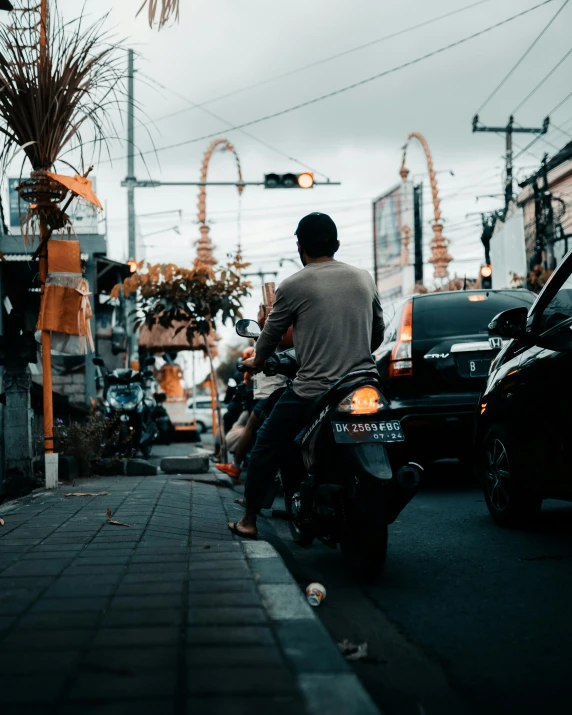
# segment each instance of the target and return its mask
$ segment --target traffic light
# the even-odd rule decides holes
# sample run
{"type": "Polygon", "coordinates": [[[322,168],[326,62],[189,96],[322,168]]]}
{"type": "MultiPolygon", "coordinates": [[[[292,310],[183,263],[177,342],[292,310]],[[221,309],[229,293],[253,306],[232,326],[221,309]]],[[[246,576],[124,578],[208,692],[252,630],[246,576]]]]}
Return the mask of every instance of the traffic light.
{"type": "Polygon", "coordinates": [[[300,174],[294,174],[290,173],[281,175],[277,174],[266,174],[264,178],[264,188],[269,189],[281,188],[288,189],[295,188],[308,189],[313,187],[314,183],[314,177],[312,173],[308,172],[304,172],[300,174]]]}
{"type": "Polygon", "coordinates": [[[482,289],[492,289],[492,276],[493,270],[491,264],[485,264],[481,266],[480,273],[481,280],[480,281],[482,289]]]}

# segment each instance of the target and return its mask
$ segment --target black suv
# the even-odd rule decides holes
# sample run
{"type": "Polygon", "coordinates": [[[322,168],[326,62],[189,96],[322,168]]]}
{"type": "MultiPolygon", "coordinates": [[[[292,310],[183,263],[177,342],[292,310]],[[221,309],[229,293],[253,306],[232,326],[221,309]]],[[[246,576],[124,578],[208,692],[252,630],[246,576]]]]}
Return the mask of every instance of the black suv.
{"type": "Polygon", "coordinates": [[[385,308],[386,328],[384,341],[376,354],[377,364],[392,411],[401,422],[405,434],[408,459],[423,463],[445,458],[471,459],[474,412],[492,361],[503,347],[503,340],[499,337],[489,338],[488,325],[495,315],[510,308],[529,309],[536,297],[526,290],[470,290],[413,295],[385,308]]]}
{"type": "Polygon", "coordinates": [[[562,261],[530,310],[518,308],[500,314],[490,323],[491,336],[507,340],[507,344],[495,360],[478,406],[475,432],[477,459],[481,472],[486,502],[493,519],[502,526],[523,526],[537,514],[543,499],[548,497],[572,500],[572,250],[562,261]]]}

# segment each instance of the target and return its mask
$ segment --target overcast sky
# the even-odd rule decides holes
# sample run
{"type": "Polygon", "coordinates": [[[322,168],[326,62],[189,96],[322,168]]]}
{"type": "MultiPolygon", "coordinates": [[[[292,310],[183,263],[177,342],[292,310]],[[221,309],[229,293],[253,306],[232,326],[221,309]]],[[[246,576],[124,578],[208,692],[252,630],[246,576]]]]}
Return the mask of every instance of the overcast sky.
{"type": "MultiPolygon", "coordinates": [[[[282,3],[259,0],[181,0],[180,24],[151,32],[144,16],[134,19],[141,0],[86,0],[86,11],[95,18],[109,10],[108,26],[123,40],[121,46],[137,50],[136,99],[140,108],[136,144],[143,153],[155,146],[161,151],[136,160],[136,177],[165,180],[198,180],[202,157],[210,138],[162,151],[160,147],[212,134],[228,137],[238,149],[246,181],[261,180],[264,173],[295,171],[310,167],[343,184],[338,187],[316,187],[310,191],[271,191],[256,187],[246,188],[242,198],[241,230],[244,253],[254,269],[278,270],[279,257],[296,258],[294,230],[299,217],[315,209],[330,213],[340,228],[340,259],[372,270],[371,200],[399,182],[401,149],[410,131],[420,131],[427,137],[438,172],[446,237],[451,239],[452,273],[475,275],[482,258],[478,216],[467,223],[466,213],[500,207],[502,198],[474,200],[477,195],[502,192],[503,136],[471,133],[472,116],[565,0],[555,0],[484,35],[417,64],[309,106],[240,131],[228,131],[228,127],[262,117],[341,88],[414,59],[539,4],[541,0],[392,0],[291,0],[282,3]],[[284,77],[280,75],[475,3],[471,8],[417,30],[284,77]],[[191,106],[234,93],[196,110],[191,106]],[[263,81],[257,88],[236,91],[263,81]]],[[[147,235],[147,260],[191,263],[198,234],[196,211],[198,187],[136,190],[137,214],[183,210],[182,221],[175,213],[139,218],[141,234],[147,235]],[[169,229],[178,225],[180,235],[169,229]]],[[[569,49],[572,6],[570,2],[524,62],[480,114],[484,124],[505,124],[510,113],[569,49]]],[[[119,185],[126,172],[125,143],[111,142],[111,153],[118,160],[95,167],[99,195],[107,207],[109,251],[113,258],[124,259],[127,252],[126,191],[119,185]]],[[[209,188],[206,207],[219,260],[235,248],[238,238],[238,199],[236,188],[209,188]]],[[[571,56],[515,115],[521,125],[540,126],[546,113],[570,92],[571,56]]],[[[572,99],[553,115],[556,128],[517,160],[519,177],[537,166],[544,151],[552,153],[572,138],[572,99]]],[[[209,178],[234,181],[237,171],[229,153],[214,155],[209,178]]],[[[410,145],[407,164],[415,178],[427,182],[424,157],[419,145],[410,145]]],[[[59,0],[66,18],[77,15],[79,0],[59,0]]],[[[425,207],[425,241],[430,241],[430,206],[425,207]]],[[[515,145],[524,147],[532,136],[515,137],[515,145]]],[[[295,269],[287,262],[279,278],[295,269]]]]}

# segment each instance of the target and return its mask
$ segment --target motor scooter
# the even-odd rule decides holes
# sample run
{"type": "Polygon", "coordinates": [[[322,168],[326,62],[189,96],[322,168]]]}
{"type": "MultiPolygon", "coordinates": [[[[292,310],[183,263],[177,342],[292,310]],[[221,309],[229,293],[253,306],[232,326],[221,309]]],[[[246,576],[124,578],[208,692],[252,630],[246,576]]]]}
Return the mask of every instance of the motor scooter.
{"type": "Polygon", "coordinates": [[[153,373],[149,368],[156,360],[150,356],[144,362],[145,371],[139,371],[126,368],[108,370],[102,358],[94,358],[93,362],[100,370],[100,379],[103,383],[103,404],[106,415],[113,423],[117,422],[118,429],[113,429],[109,447],[118,452],[130,449],[141,452],[144,458],[149,459],[153,445],[160,434],[152,416],[156,407],[155,399],[149,394],[153,373]]]}
{"type": "MultiPolygon", "coordinates": [[[[347,373],[314,401],[307,423],[295,441],[301,451],[300,470],[296,485],[284,484],[286,507],[291,516],[289,523],[294,541],[307,548],[316,538],[332,548],[340,546],[358,579],[372,581],[381,575],[386,557],[389,527],[417,492],[423,469],[420,464],[402,462],[404,435],[399,420],[392,418],[390,404],[382,392],[379,374],[373,365],[371,369],[347,373]]],[[[293,380],[299,368],[293,348],[273,355],[266,361],[264,373],[268,375],[282,374],[293,380]]],[[[262,331],[256,320],[237,320],[236,331],[241,337],[257,339],[262,331]]]]}

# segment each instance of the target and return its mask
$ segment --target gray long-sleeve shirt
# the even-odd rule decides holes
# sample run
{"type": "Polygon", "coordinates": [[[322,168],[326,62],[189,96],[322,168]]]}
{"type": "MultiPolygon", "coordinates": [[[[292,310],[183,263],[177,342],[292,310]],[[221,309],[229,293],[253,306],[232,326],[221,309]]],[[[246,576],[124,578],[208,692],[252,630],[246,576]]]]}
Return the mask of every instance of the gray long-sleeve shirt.
{"type": "Polygon", "coordinates": [[[375,364],[371,354],[382,342],[384,330],[383,313],[373,280],[367,271],[334,260],[328,262],[308,264],[304,269],[283,281],[276,292],[276,301],[256,345],[256,355],[266,360],[275,350],[283,335],[292,324],[297,361],[300,368],[294,383],[294,390],[300,397],[313,399],[350,371],[373,368],[375,364]]]}

